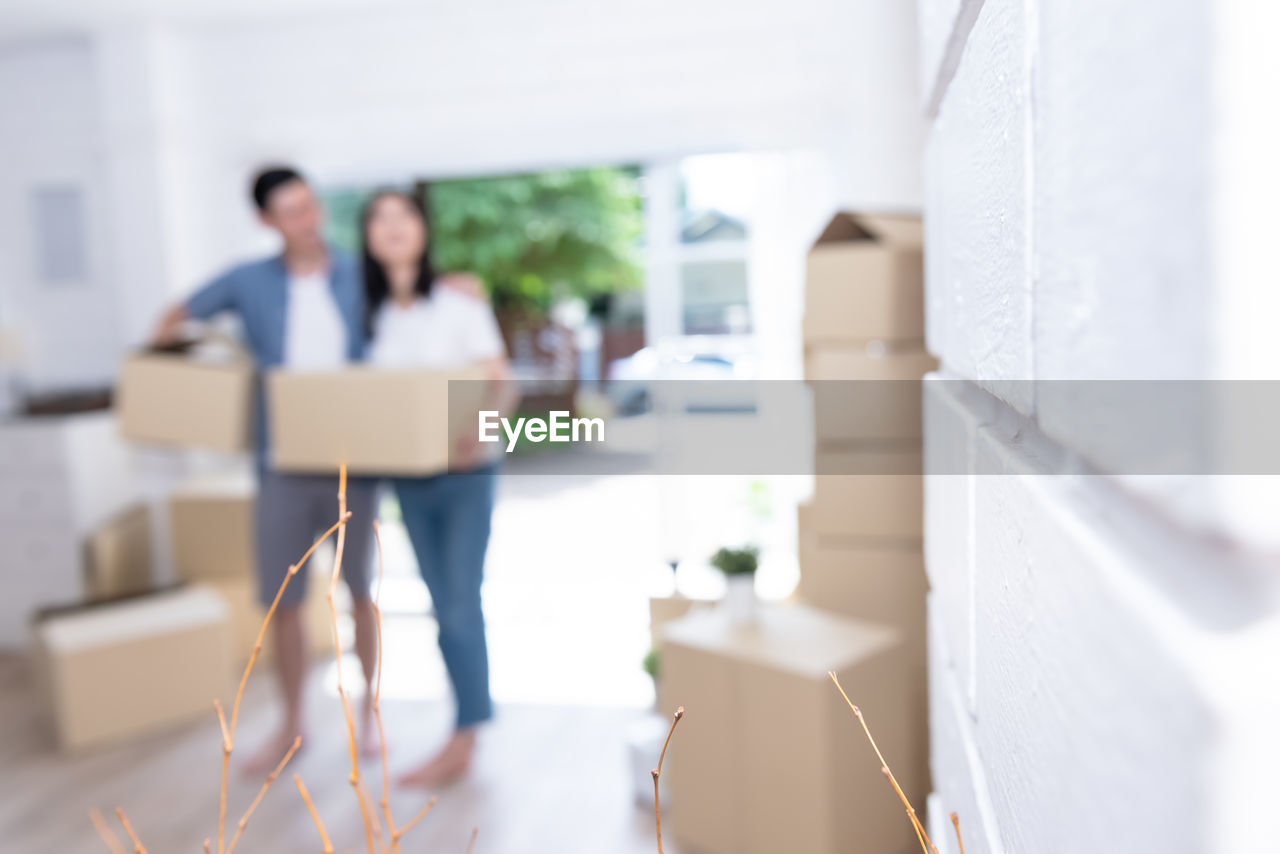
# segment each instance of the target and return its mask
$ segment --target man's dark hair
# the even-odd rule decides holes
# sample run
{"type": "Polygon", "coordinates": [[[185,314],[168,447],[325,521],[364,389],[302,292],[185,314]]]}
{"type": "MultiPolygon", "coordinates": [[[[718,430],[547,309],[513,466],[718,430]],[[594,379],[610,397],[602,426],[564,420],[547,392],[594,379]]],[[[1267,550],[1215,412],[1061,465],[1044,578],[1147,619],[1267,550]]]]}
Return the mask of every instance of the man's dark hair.
{"type": "Polygon", "coordinates": [[[270,195],[279,187],[293,181],[301,181],[305,183],[305,178],[294,168],[287,166],[274,166],[261,170],[254,178],[251,191],[252,197],[259,211],[266,212],[270,195]]]}

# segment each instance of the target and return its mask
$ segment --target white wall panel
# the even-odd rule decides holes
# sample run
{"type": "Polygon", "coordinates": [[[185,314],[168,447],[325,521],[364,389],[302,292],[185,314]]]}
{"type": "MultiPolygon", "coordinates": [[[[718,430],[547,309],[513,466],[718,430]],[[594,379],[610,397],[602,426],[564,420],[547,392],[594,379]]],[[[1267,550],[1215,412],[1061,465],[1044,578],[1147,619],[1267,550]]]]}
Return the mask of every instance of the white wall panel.
{"type": "Polygon", "coordinates": [[[927,291],[929,347],[951,371],[978,382],[1025,413],[1034,405],[1029,383],[1017,382],[1033,378],[1031,327],[1032,288],[1028,255],[1029,228],[1029,82],[1024,48],[1027,31],[1022,0],[986,0],[970,37],[961,62],[931,129],[926,158],[927,291]]]}

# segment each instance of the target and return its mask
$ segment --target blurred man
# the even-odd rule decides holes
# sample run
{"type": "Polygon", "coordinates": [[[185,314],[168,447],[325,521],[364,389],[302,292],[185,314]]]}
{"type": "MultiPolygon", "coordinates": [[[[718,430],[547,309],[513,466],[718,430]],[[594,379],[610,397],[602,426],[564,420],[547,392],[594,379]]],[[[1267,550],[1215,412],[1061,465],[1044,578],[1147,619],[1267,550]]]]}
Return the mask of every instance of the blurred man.
{"type": "MultiPolygon", "coordinates": [[[[234,266],[165,314],[155,334],[157,344],[175,341],[187,319],[204,320],[226,311],[238,316],[258,369],[322,370],[338,368],[362,357],[364,346],[364,299],[360,273],[354,260],[323,241],[323,213],[311,187],[295,169],[280,166],[262,171],[252,183],[252,195],[260,220],[282,237],[282,254],[234,266]]],[[[338,517],[337,477],[278,474],[269,468],[265,406],[260,396],[256,408],[256,453],[259,487],[256,509],[258,593],[264,606],[273,601],[290,565],[338,517]]],[[[302,571],[288,584],[273,622],[277,673],[285,707],[279,731],[248,761],[246,771],[256,774],[276,763],[304,727],[302,701],[307,659],[301,608],[308,580],[302,571]]],[[[353,519],[347,530],[343,571],[353,602],[356,649],[368,684],[376,665],[376,621],[370,598],[368,571],[375,506],[375,483],[355,477],[348,482],[347,503],[353,519]]],[[[362,738],[367,750],[370,740],[367,690],[362,738]]]]}

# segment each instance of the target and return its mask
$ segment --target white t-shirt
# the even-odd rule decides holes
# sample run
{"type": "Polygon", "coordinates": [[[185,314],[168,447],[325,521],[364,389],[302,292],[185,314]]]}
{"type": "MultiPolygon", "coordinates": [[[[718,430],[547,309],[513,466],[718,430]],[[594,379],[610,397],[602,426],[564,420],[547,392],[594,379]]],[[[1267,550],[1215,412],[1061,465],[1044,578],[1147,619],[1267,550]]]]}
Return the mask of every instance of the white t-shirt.
{"type": "Polygon", "coordinates": [[[502,357],[506,350],[495,317],[487,302],[436,284],[428,297],[416,299],[409,307],[401,307],[388,299],[379,309],[374,321],[373,338],[367,355],[370,363],[383,367],[407,368],[412,367],[440,370],[450,370],[465,367],[478,361],[502,357]]]}
{"type": "Polygon", "coordinates": [[[343,366],[347,360],[347,329],[331,292],[327,270],[305,275],[289,274],[284,351],[284,365],[289,369],[306,371],[329,370],[343,366]]]}

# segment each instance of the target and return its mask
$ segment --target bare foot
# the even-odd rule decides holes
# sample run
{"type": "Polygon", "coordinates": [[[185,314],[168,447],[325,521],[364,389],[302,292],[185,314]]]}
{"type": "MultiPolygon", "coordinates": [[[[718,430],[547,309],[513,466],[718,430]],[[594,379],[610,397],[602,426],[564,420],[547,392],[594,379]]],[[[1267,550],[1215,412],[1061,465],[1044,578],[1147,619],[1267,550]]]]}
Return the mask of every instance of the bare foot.
{"type": "Polygon", "coordinates": [[[435,756],[422,765],[399,777],[397,783],[403,787],[430,788],[442,786],[460,779],[469,770],[475,750],[476,736],[474,729],[468,729],[455,732],[435,756]]]}
{"type": "MultiPolygon", "coordinates": [[[[242,764],[240,771],[243,776],[257,778],[267,775],[272,771],[292,746],[294,741],[300,734],[283,728],[278,733],[268,740],[242,764]]],[[[306,746],[304,737],[302,746],[306,746]]]]}

